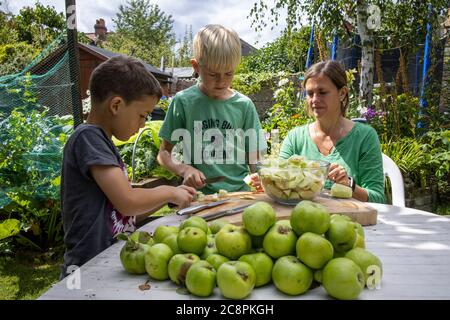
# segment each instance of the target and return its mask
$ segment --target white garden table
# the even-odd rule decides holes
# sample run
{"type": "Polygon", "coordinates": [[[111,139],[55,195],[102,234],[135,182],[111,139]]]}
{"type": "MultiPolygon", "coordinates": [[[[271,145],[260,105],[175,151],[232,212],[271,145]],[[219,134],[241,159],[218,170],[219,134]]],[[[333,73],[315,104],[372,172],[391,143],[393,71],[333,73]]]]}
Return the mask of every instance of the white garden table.
{"type": "MultiPolygon", "coordinates": [[[[383,277],[379,289],[370,290],[366,288],[358,298],[365,300],[392,299],[450,299],[450,218],[418,210],[371,203],[370,205],[378,210],[378,224],[364,228],[366,236],[366,248],[380,258],[383,264],[383,277]]],[[[38,299],[108,299],[181,300],[198,298],[181,290],[171,281],[151,281],[147,275],[131,275],[125,272],[118,256],[124,242],[118,242],[89,261],[78,270],[79,278],[67,278],[55,284],[38,299]],[[150,289],[141,291],[140,286],[146,283],[150,285],[150,289]]],[[[300,296],[288,296],[276,290],[275,285],[271,284],[260,288],[255,288],[247,299],[252,300],[301,299],[331,299],[321,285],[300,296]]],[[[151,221],[140,229],[151,232],[159,225],[177,225],[185,218],[176,216],[168,216],[151,221]]],[[[206,299],[224,299],[217,287],[213,295],[206,299]]]]}

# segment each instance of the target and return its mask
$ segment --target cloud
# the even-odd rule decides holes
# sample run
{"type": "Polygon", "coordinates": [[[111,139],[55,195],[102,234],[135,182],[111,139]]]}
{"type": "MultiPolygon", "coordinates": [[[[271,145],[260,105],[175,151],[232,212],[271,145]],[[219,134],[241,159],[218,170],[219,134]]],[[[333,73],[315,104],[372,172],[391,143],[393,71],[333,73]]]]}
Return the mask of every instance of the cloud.
{"type": "MultiPolygon", "coordinates": [[[[186,27],[192,26],[194,35],[198,29],[207,24],[221,24],[235,30],[242,39],[258,48],[262,47],[266,43],[274,40],[280,35],[280,31],[284,26],[277,27],[272,31],[269,27],[257,34],[251,27],[251,19],[247,18],[255,0],[217,0],[213,1],[195,0],[151,0],[151,4],[157,4],[165,14],[171,15],[174,22],[174,30],[177,39],[182,39],[184,35],[186,27]]],[[[109,31],[114,31],[114,24],[112,20],[116,15],[119,10],[119,5],[126,5],[127,0],[77,0],[77,26],[79,31],[86,32],[93,32],[96,19],[103,18],[109,31]]],[[[16,15],[23,6],[34,6],[34,0],[8,0],[8,8],[16,15]]],[[[63,0],[39,0],[44,5],[53,5],[58,12],[65,12],[63,0]]]]}

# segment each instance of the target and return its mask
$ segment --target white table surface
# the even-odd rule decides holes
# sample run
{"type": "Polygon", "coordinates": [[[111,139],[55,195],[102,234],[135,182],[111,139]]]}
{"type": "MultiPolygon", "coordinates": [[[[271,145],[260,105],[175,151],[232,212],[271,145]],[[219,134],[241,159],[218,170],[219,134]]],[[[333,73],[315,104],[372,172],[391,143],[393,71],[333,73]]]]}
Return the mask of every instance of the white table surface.
{"type": "MultiPolygon", "coordinates": [[[[368,300],[387,299],[450,299],[450,218],[414,209],[369,203],[378,210],[378,225],[364,227],[365,235],[366,249],[378,256],[383,263],[383,277],[379,289],[364,289],[359,298],[368,300]]],[[[79,269],[79,289],[74,288],[73,278],[70,286],[67,285],[67,278],[55,284],[38,299],[143,299],[175,300],[200,299],[196,297],[182,292],[170,280],[164,281],[149,280],[148,275],[130,275],[123,269],[118,255],[125,242],[119,241],[89,261],[79,269]],[[151,286],[149,290],[140,290],[139,286],[147,282],[151,286]]],[[[263,287],[254,289],[247,299],[254,300],[301,299],[331,299],[322,286],[315,288],[300,296],[288,296],[276,290],[275,285],[271,284],[263,287]]],[[[139,229],[151,232],[159,225],[177,225],[185,218],[174,216],[168,216],[152,221],[139,229]]],[[[217,287],[213,295],[206,299],[224,299],[217,287]]]]}

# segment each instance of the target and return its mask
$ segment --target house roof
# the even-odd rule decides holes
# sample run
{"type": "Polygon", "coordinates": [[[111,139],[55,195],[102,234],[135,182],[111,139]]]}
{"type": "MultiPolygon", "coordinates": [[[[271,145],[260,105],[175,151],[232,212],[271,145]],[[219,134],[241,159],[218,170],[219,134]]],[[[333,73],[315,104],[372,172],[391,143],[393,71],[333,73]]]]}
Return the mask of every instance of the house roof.
{"type": "MultiPolygon", "coordinates": [[[[83,47],[89,51],[93,52],[105,58],[105,60],[110,58],[113,57],[123,55],[123,54],[118,53],[107,50],[93,45],[85,44],[81,44],[80,42],[80,47],[83,47]]],[[[171,74],[170,74],[159,69],[151,65],[144,62],[143,63],[144,65],[151,73],[163,76],[164,77],[171,78],[171,74]]]]}
{"type": "Polygon", "coordinates": [[[240,37],[241,45],[242,56],[247,56],[253,52],[258,50],[258,49],[254,47],[242,39],[240,37]]]}
{"type": "Polygon", "coordinates": [[[191,67],[176,67],[172,68],[167,69],[172,72],[173,76],[179,78],[192,78],[194,74],[194,69],[191,67]]]}

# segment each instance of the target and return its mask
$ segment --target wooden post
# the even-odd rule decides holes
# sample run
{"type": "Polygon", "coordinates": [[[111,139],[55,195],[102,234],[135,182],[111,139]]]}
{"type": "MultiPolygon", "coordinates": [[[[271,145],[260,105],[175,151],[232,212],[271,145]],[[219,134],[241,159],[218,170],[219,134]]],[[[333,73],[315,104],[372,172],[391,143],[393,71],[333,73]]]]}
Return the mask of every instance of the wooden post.
{"type": "Polygon", "coordinates": [[[69,56],[69,64],[70,80],[72,84],[71,91],[72,106],[72,110],[74,121],[74,126],[76,127],[83,122],[82,113],[82,107],[81,98],[79,90],[80,86],[80,70],[78,46],[76,22],[76,5],[75,0],[65,0],[66,8],[66,16],[67,40],[67,44],[69,56]]]}

